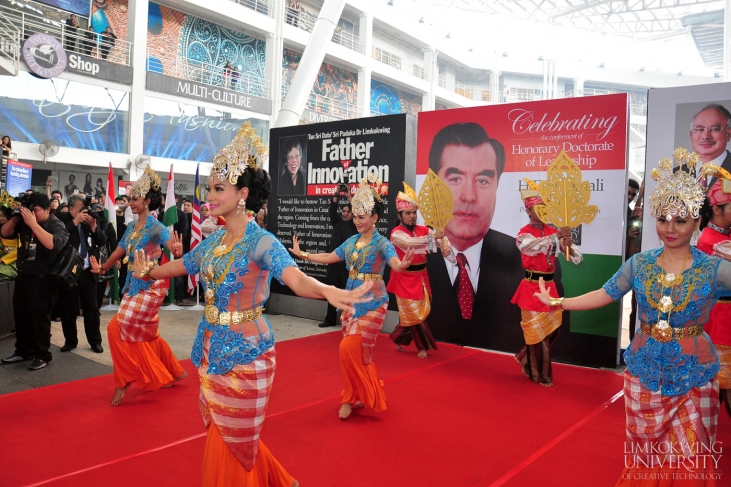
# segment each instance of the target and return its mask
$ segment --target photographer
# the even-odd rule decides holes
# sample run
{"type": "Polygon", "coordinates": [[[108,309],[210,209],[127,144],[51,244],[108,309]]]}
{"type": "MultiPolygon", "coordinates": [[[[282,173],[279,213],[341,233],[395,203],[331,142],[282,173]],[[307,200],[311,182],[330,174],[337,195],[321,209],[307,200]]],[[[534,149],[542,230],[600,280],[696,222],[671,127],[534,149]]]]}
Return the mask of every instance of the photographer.
{"type": "MultiPolygon", "coordinates": [[[[332,252],[349,238],[358,233],[353,220],[352,209],[350,204],[343,205],[340,215],[338,215],[338,204],[339,198],[347,199],[350,193],[347,185],[341,183],[337,187],[329,208],[329,213],[331,224],[333,228],[330,241],[327,248],[327,252],[332,252]]],[[[329,264],[327,272],[327,283],[341,289],[345,289],[348,278],[348,271],[344,262],[341,261],[334,264],[329,264]]],[[[336,309],[328,303],[327,314],[324,322],[318,325],[321,328],[337,325],[337,320],[336,309]]]]}
{"type": "Polygon", "coordinates": [[[45,194],[35,193],[20,198],[22,206],[17,214],[13,214],[10,220],[0,228],[0,233],[4,239],[20,236],[17,265],[19,273],[16,279],[13,300],[16,335],[15,352],[12,356],[2,359],[2,363],[12,363],[34,359],[29,368],[35,370],[45,367],[52,358],[50,351],[51,325],[49,315],[56,297],[58,283],[46,277],[54,264],[60,250],[66,245],[69,235],[63,224],[50,212],[50,201],[45,194]]]}
{"type": "Polygon", "coordinates": [[[100,326],[100,314],[97,302],[97,276],[91,272],[88,256],[92,255],[98,259],[100,255],[100,247],[106,245],[107,238],[102,227],[99,223],[99,219],[103,220],[98,211],[94,212],[89,209],[90,197],[76,194],[71,196],[68,202],[70,212],[58,215],[69,233],[68,244],[77,249],[84,261],[84,269],[80,275],[76,286],[71,288],[62,283],[59,287],[59,297],[62,325],[65,341],[61,351],[66,352],[75,348],[78,344],[76,321],[79,311],[79,301],[83,309],[84,327],[87,340],[93,351],[97,353],[102,353],[100,326]]]}

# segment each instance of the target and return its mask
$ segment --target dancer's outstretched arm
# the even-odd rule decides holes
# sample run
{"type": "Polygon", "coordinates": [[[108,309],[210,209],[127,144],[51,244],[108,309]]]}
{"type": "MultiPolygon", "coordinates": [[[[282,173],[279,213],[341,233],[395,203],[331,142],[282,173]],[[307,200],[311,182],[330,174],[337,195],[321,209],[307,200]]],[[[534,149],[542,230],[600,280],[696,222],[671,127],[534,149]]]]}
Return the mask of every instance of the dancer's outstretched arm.
{"type": "Polygon", "coordinates": [[[577,297],[569,298],[552,298],[546,289],[543,278],[541,276],[539,283],[540,292],[533,293],[540,301],[549,306],[557,308],[559,307],[565,310],[586,310],[598,308],[608,305],[614,301],[606,292],[603,288],[593,291],[577,297]]]}
{"type": "Polygon", "coordinates": [[[296,294],[301,297],[317,299],[326,299],[330,304],[336,308],[344,311],[355,312],[353,305],[359,303],[370,301],[372,297],[363,297],[373,287],[373,281],[367,281],[355,289],[348,291],[337,288],[333,286],[323,284],[315,279],[306,275],[296,267],[287,267],[282,273],[282,281],[296,294]]]}
{"type": "Polygon", "coordinates": [[[330,264],[340,262],[341,260],[335,252],[327,253],[322,253],[314,254],[301,251],[298,238],[295,234],[292,238],[293,243],[293,247],[288,249],[295,257],[316,263],[325,264],[330,264]]]}
{"type": "Polygon", "coordinates": [[[143,250],[137,250],[135,255],[134,264],[134,270],[133,277],[140,279],[148,279],[155,280],[188,275],[188,273],[182,259],[169,262],[161,266],[155,266],[155,262],[149,259],[143,250]]]}
{"type": "Polygon", "coordinates": [[[397,272],[401,272],[407,269],[411,265],[413,258],[415,252],[413,248],[407,250],[402,261],[397,257],[393,257],[388,261],[389,265],[393,270],[397,272]]]}

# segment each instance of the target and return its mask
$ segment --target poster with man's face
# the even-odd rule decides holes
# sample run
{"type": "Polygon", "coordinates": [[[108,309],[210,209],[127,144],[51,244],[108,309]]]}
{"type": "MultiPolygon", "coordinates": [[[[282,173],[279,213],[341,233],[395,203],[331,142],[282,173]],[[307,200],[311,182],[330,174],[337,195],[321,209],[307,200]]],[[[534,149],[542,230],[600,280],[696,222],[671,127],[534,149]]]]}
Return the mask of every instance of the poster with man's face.
{"type": "MultiPolygon", "coordinates": [[[[672,158],[674,149],[682,147],[698,154],[702,163],[711,162],[731,172],[731,157],[728,153],[731,149],[731,131],[729,127],[731,104],[731,83],[715,83],[705,85],[651,89],[648,98],[646,169],[644,174],[649,174],[663,158],[672,158]]],[[[655,219],[648,210],[649,198],[657,183],[651,178],[646,178],[645,182],[643,223],[642,246],[643,251],[660,247],[661,243],[655,229],[655,219]]],[[[706,184],[712,184],[715,178],[708,178],[706,184]]]]}
{"type": "MultiPolygon", "coordinates": [[[[591,186],[590,204],[601,208],[593,223],[575,228],[574,239],[586,257],[580,268],[559,258],[555,279],[560,291],[573,296],[600,287],[622,265],[623,227],[626,209],[626,159],[628,99],[626,94],[512,104],[419,113],[416,182],[419,191],[430,169],[451,189],[453,203],[453,217],[444,230],[458,256],[462,253],[464,266],[451,265],[440,255],[430,255],[427,266],[434,296],[439,296],[438,305],[433,306],[429,324],[436,339],[516,353],[524,345],[520,309],[510,302],[525,273],[515,237],[529,221],[519,191],[527,187],[526,177],[538,183],[546,178],[548,166],[564,150],[582,170],[583,179],[591,186]],[[467,320],[454,284],[463,271],[469,277],[474,293],[472,318],[467,320]]],[[[564,314],[563,338],[557,345],[556,356],[574,362],[602,365],[615,365],[619,328],[619,306],[613,306],[589,312],[564,314]]]]}

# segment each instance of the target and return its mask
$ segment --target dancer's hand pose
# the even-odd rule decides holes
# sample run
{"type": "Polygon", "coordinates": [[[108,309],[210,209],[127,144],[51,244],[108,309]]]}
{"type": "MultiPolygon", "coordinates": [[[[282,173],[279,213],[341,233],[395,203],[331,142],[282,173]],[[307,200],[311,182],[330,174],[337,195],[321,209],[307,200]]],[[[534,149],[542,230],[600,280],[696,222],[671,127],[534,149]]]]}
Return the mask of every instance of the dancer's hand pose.
{"type": "MultiPolygon", "coordinates": [[[[330,264],[339,262],[342,260],[335,252],[319,254],[313,254],[301,251],[299,238],[295,235],[292,238],[293,246],[288,249],[292,254],[298,258],[321,264],[330,264]]],[[[403,260],[398,259],[398,257],[392,257],[388,262],[389,266],[396,272],[401,272],[407,269],[411,264],[415,253],[413,249],[408,249],[405,254],[403,260]]]]}

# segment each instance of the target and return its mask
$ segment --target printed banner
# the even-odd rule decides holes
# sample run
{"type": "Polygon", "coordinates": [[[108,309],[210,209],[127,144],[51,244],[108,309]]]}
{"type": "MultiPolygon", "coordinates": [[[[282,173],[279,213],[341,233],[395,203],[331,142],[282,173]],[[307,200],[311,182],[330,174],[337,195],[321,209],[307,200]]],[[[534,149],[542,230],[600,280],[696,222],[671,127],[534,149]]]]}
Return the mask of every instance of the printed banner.
{"type": "MultiPolygon", "coordinates": [[[[592,223],[574,229],[573,238],[584,254],[584,262],[577,266],[560,257],[555,278],[561,295],[575,296],[601,287],[621,265],[623,250],[623,224],[626,213],[627,94],[509,104],[419,113],[417,159],[417,193],[430,166],[449,186],[454,197],[454,217],[445,230],[456,251],[464,253],[470,265],[470,275],[476,294],[472,320],[463,320],[453,285],[457,275],[440,255],[429,256],[428,267],[433,293],[439,297],[438,305],[433,306],[429,323],[436,339],[472,346],[516,353],[524,345],[519,308],[510,301],[525,273],[515,239],[520,229],[529,222],[518,190],[526,188],[525,177],[539,182],[546,177],[547,166],[563,150],[581,167],[584,181],[589,181],[592,187],[591,204],[599,206],[599,213],[592,223]]],[[[572,362],[609,366],[615,365],[619,327],[619,305],[615,303],[597,311],[564,313],[561,336],[551,353],[558,358],[572,362]]]]}
{"type": "MultiPolygon", "coordinates": [[[[269,200],[268,230],[275,234],[286,247],[291,247],[293,234],[299,236],[303,250],[318,253],[326,252],[333,231],[328,210],[337,185],[343,183],[350,185],[352,191],[361,180],[370,176],[382,180],[388,191],[383,197],[387,207],[385,214],[380,216],[377,226],[380,232],[386,235],[391,221],[395,219],[395,196],[402,185],[407,149],[406,136],[407,114],[272,129],[270,133],[270,173],[273,187],[269,200]]],[[[325,282],[327,274],[327,266],[306,262],[298,262],[303,272],[325,282]]],[[[273,292],[290,293],[276,283],[272,282],[273,292]]],[[[339,209],[346,203],[340,200],[339,209]]]]}
{"type": "Polygon", "coordinates": [[[7,165],[6,180],[5,184],[7,192],[12,196],[17,196],[21,193],[31,189],[32,165],[24,163],[11,159],[7,159],[7,165]]]}

